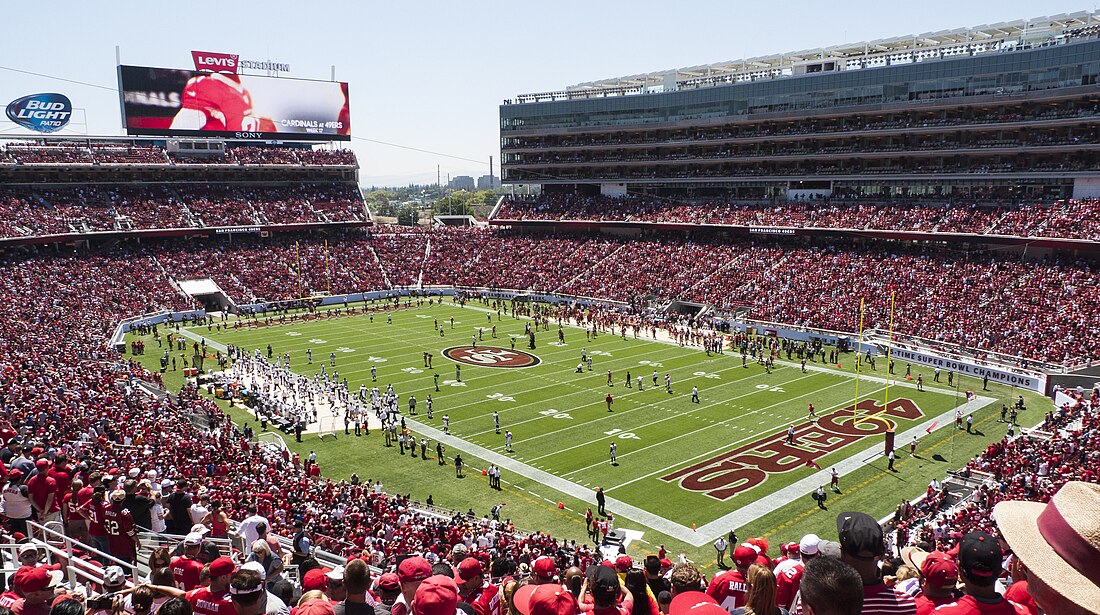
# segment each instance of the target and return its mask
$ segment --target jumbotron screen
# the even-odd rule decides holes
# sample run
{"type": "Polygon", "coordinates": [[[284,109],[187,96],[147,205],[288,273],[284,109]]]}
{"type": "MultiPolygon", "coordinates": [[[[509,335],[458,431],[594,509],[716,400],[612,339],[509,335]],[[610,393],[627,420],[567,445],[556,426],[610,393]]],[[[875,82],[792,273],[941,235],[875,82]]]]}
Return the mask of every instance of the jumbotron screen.
{"type": "Polygon", "coordinates": [[[129,135],[192,136],[212,136],[242,139],[273,140],[350,140],[350,109],[347,83],[331,82],[133,66],[119,66],[119,80],[124,124],[129,135]]]}

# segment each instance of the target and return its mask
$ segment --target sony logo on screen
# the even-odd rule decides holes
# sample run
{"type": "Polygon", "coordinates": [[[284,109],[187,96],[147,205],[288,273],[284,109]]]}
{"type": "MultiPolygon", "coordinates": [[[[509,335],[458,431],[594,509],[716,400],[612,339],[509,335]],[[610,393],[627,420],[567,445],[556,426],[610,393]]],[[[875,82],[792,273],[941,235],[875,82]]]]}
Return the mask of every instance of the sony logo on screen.
{"type": "Polygon", "coordinates": [[[192,55],[196,70],[214,70],[218,72],[223,72],[236,73],[239,62],[239,56],[235,54],[227,54],[214,52],[198,51],[192,50],[192,55]]]}

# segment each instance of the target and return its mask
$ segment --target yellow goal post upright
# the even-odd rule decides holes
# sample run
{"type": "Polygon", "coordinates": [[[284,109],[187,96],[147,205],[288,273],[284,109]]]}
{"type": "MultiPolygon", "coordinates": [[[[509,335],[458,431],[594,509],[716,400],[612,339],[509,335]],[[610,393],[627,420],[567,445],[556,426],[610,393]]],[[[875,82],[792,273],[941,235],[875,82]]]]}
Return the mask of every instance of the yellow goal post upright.
{"type": "MultiPolygon", "coordinates": [[[[856,425],[862,422],[876,419],[887,411],[889,403],[890,386],[893,381],[892,376],[889,372],[889,366],[891,358],[892,344],[894,333],[894,320],[895,312],[896,292],[892,292],[890,302],[890,310],[888,336],[888,342],[886,346],[886,365],[888,372],[886,376],[886,381],[884,389],[884,398],[883,409],[878,412],[862,417],[858,417],[858,410],[855,411],[854,421],[856,425]]],[[[863,335],[863,319],[862,310],[863,304],[861,300],[860,339],[862,343],[863,335]]],[[[857,376],[856,383],[857,397],[856,404],[858,407],[858,391],[859,377],[858,362],[857,365],[857,376]]]]}

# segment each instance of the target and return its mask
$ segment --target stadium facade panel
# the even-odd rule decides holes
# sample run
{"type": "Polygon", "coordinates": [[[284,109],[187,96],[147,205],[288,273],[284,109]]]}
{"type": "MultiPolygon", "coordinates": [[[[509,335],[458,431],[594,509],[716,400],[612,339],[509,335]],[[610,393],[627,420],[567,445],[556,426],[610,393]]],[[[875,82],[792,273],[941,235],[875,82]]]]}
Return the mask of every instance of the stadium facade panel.
{"type": "Polygon", "coordinates": [[[998,53],[938,59],[858,70],[837,70],[688,89],[601,97],[591,92],[574,99],[501,105],[500,110],[503,182],[514,184],[540,184],[550,191],[582,186],[607,193],[648,192],[672,196],[789,197],[804,193],[831,195],[900,194],[980,194],[986,197],[1088,197],[1100,194],[1100,88],[1100,39],[1088,36],[998,53]]]}

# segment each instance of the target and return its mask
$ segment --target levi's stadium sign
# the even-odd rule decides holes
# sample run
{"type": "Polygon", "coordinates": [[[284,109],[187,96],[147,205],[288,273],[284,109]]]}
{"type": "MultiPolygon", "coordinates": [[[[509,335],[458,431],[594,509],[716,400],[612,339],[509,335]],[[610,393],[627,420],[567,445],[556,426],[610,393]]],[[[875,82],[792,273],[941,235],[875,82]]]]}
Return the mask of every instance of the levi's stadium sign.
{"type": "Polygon", "coordinates": [[[6,115],[13,122],[22,127],[42,133],[50,133],[58,131],[68,124],[71,118],[73,109],[71,101],[64,94],[54,93],[41,93],[21,97],[9,103],[6,109],[6,115]]]}
{"type": "Polygon", "coordinates": [[[277,72],[290,72],[289,64],[269,61],[241,60],[238,54],[228,54],[224,53],[192,50],[191,52],[196,70],[230,73],[236,74],[240,69],[261,70],[269,70],[277,72]]]}

